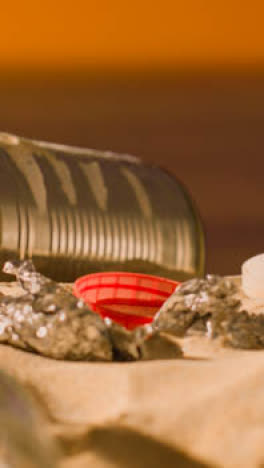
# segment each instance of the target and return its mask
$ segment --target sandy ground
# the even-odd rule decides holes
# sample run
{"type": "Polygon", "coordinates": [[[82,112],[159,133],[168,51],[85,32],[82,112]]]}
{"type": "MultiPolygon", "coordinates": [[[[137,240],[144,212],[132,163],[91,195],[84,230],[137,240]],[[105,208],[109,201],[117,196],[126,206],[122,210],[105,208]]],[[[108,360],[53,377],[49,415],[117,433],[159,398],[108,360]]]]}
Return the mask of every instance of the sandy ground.
{"type": "MultiPolygon", "coordinates": [[[[5,346],[0,346],[0,367],[25,385],[34,396],[42,408],[47,429],[60,448],[62,455],[59,468],[80,468],[90,466],[98,468],[219,467],[232,468],[236,467],[247,468],[264,466],[264,351],[243,351],[219,348],[217,344],[199,336],[182,340],[185,357],[174,361],[165,361],[126,363],[76,363],[55,361],[5,346]]],[[[242,297],[246,305],[261,312],[261,305],[242,297]]],[[[18,291],[14,285],[3,286],[2,291],[18,291]]]]}

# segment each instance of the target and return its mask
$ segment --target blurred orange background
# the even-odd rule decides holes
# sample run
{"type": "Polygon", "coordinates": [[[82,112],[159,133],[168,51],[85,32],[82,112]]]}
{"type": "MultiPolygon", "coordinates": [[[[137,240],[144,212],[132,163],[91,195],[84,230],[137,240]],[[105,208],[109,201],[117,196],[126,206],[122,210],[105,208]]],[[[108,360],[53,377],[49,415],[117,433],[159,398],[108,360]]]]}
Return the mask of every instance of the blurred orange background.
{"type": "Polygon", "coordinates": [[[0,55],[0,130],[42,140],[135,154],[147,162],[163,165],[181,179],[189,189],[199,208],[206,228],[208,257],[207,270],[213,273],[239,274],[241,264],[247,257],[264,251],[264,182],[264,142],[263,133],[264,111],[264,38],[263,29],[264,1],[224,0],[162,0],[136,0],[58,1],[13,0],[1,3],[0,55]]]}
{"type": "Polygon", "coordinates": [[[264,45],[263,22],[264,6],[263,1],[225,0],[185,0],[181,2],[176,0],[135,0],[131,2],[120,0],[100,0],[52,1],[38,2],[31,0],[1,2],[1,29],[0,54],[2,66],[18,67],[37,66],[70,66],[79,65],[103,67],[190,66],[229,64],[234,65],[262,63],[264,58],[264,45]]]}

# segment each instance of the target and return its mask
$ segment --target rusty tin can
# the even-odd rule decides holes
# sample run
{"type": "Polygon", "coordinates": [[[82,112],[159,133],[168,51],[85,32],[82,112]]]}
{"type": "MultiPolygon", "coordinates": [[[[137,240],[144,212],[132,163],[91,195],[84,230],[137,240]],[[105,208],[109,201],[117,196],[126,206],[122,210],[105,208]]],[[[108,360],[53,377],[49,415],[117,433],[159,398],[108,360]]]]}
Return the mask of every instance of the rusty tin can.
{"type": "Polygon", "coordinates": [[[158,167],[144,164],[136,157],[29,140],[2,132],[0,139],[0,257],[1,264],[8,258],[33,258],[37,268],[43,273],[59,281],[72,281],[82,274],[99,271],[133,271],[149,273],[181,280],[195,276],[201,276],[204,272],[205,259],[204,236],[198,213],[187,191],[172,175],[158,167]]]}

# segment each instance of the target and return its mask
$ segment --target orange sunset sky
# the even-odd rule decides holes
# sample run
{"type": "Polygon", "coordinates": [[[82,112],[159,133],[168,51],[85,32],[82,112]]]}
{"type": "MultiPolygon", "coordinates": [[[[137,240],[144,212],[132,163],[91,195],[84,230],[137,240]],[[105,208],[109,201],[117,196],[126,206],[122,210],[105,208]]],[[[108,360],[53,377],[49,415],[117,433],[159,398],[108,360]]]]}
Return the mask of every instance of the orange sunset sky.
{"type": "Polygon", "coordinates": [[[88,66],[163,66],[223,64],[258,64],[264,61],[264,36],[263,29],[264,1],[222,0],[165,0],[161,1],[149,0],[103,0],[91,1],[87,0],[65,1],[48,0],[44,2],[29,0],[15,0],[7,2],[2,0],[1,6],[0,59],[0,67],[69,66],[81,65],[88,66]]]}

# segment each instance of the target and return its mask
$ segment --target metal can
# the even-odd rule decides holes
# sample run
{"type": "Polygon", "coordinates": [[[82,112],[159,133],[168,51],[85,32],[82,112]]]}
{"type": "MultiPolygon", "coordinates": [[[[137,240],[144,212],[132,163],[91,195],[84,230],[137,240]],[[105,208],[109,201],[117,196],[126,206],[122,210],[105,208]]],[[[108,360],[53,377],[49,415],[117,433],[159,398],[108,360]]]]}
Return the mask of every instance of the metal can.
{"type": "Polygon", "coordinates": [[[99,271],[135,271],[173,278],[179,280],[203,275],[205,260],[204,236],[199,216],[187,191],[172,175],[158,167],[144,164],[136,157],[35,141],[0,133],[0,263],[10,258],[32,258],[36,266],[42,273],[60,281],[72,281],[82,274],[99,271]]]}

